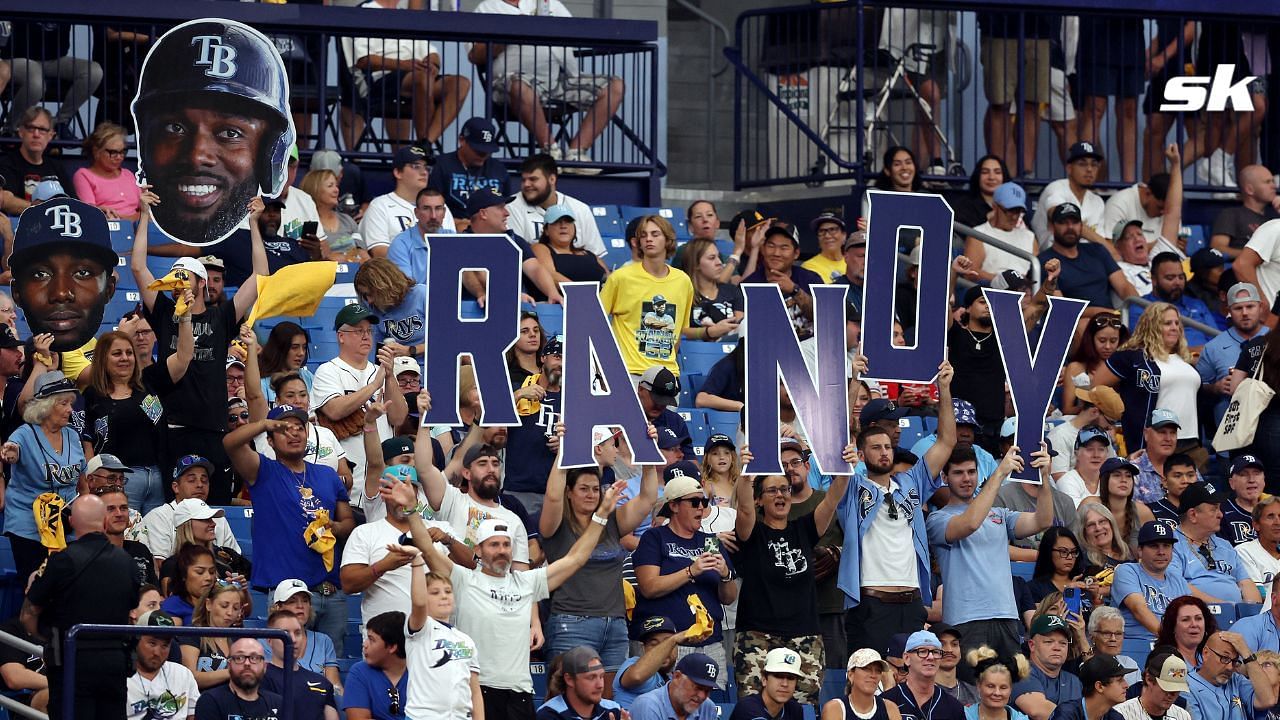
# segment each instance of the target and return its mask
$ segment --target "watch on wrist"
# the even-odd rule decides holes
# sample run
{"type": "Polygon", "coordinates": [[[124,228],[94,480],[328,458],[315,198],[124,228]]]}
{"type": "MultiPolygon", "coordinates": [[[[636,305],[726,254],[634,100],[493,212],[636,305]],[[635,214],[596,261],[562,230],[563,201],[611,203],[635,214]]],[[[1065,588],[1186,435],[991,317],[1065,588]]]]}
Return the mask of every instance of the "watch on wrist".
{"type": "Polygon", "coordinates": [[[1257,657],[1256,653],[1248,655],[1250,656],[1242,659],[1242,664],[1248,664],[1256,661],[1257,657]]]}

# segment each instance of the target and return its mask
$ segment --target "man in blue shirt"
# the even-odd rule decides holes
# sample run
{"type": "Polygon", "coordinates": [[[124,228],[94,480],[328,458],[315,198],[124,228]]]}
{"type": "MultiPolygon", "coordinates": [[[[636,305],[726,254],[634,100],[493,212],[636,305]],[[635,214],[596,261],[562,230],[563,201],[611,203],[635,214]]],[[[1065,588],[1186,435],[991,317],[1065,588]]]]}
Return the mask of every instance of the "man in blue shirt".
{"type": "Polygon", "coordinates": [[[1122,563],[1116,568],[1110,596],[1110,603],[1119,609],[1125,623],[1125,640],[1154,640],[1165,611],[1174,598],[1191,594],[1190,588],[1181,575],[1167,573],[1175,542],[1174,532],[1165,524],[1157,520],[1145,522],[1138,534],[1138,563],[1122,563]]]}
{"type": "MultiPolygon", "coordinates": [[[[1214,408],[1214,419],[1220,423],[1236,385],[1231,379],[1232,371],[1238,362],[1243,344],[1251,339],[1265,335],[1270,330],[1261,320],[1266,311],[1256,287],[1250,283],[1236,283],[1228,290],[1227,299],[1232,326],[1206,343],[1195,366],[1201,378],[1203,391],[1217,398],[1214,408]]],[[[1190,329],[1187,335],[1190,344],[1190,329]]]]}
{"type": "Polygon", "coordinates": [[[1258,711],[1265,713],[1277,703],[1277,696],[1272,683],[1251,649],[1242,636],[1236,632],[1221,631],[1205,639],[1201,666],[1187,677],[1191,692],[1184,694],[1188,701],[1188,710],[1194,720],[1247,720],[1256,716],[1258,711]]]}
{"type": "Polygon", "coordinates": [[[394,263],[416,284],[427,284],[427,252],[424,235],[431,234],[450,233],[442,227],[446,216],[445,200],[439,190],[428,187],[418,191],[415,203],[415,214],[418,221],[417,225],[407,228],[393,238],[386,257],[394,263]]]}
{"type": "MultiPolygon", "coordinates": [[[[1170,252],[1163,252],[1156,255],[1151,262],[1153,290],[1143,298],[1155,302],[1162,302],[1172,304],[1183,318],[1194,320],[1211,327],[1216,327],[1214,315],[1203,301],[1185,293],[1186,278],[1181,259],[1177,254],[1170,252]]],[[[1184,332],[1188,346],[1195,348],[1203,346],[1209,341],[1209,337],[1201,331],[1185,325],[1184,332]]],[[[1136,327],[1138,319],[1146,308],[1136,304],[1129,307],[1129,327],[1136,327]]]]}
{"type": "Polygon", "coordinates": [[[403,720],[403,703],[408,696],[404,637],[405,615],[402,611],[382,613],[369,619],[365,626],[366,638],[363,649],[363,660],[351,667],[346,679],[343,703],[346,710],[360,709],[367,713],[372,720],[403,720]]]}
{"type": "Polygon", "coordinates": [[[427,187],[440,193],[455,216],[462,216],[471,192],[482,189],[492,189],[505,195],[509,189],[509,174],[503,164],[491,155],[498,149],[497,130],[492,121],[482,117],[474,117],[464,123],[459,136],[457,150],[438,157],[428,179],[427,187]]]}
{"type": "MultiPolygon", "coordinates": [[[[1245,640],[1250,648],[1255,652],[1266,650],[1274,652],[1280,652],[1280,631],[1277,626],[1280,621],[1280,603],[1273,603],[1267,612],[1259,613],[1242,619],[1232,626],[1232,630],[1240,634],[1245,640]]],[[[1273,598],[1276,592],[1280,592],[1280,575],[1271,582],[1270,592],[1273,598]]]]}
{"type": "Polygon", "coordinates": [[[1220,506],[1223,516],[1221,527],[1217,534],[1236,547],[1257,539],[1258,535],[1254,526],[1253,515],[1254,510],[1263,493],[1266,481],[1264,464],[1253,454],[1242,454],[1234,458],[1231,464],[1228,482],[1233,497],[1224,501],[1220,506]]]}
{"type": "Polygon", "coordinates": [[[1262,602],[1257,587],[1249,577],[1237,553],[1231,544],[1217,535],[1222,519],[1220,505],[1226,495],[1217,491],[1210,482],[1198,482],[1191,485],[1182,493],[1180,505],[1181,523],[1175,532],[1176,542],[1169,573],[1181,575],[1198,595],[1209,602],[1262,602]]]}
{"type": "Polygon", "coordinates": [[[719,715],[719,708],[708,696],[717,686],[717,679],[721,671],[719,665],[707,655],[695,652],[684,656],[676,665],[670,681],[665,685],[643,694],[633,702],[630,712],[632,720],[667,720],[671,718],[682,718],[686,720],[716,720],[719,715]]]}
{"type": "Polygon", "coordinates": [[[1113,290],[1120,298],[1134,297],[1138,294],[1115,260],[1103,245],[1080,242],[1082,228],[1080,208],[1073,203],[1067,201],[1057,206],[1050,217],[1053,240],[1051,247],[1039,255],[1041,266],[1053,259],[1059,259],[1061,266],[1061,274],[1058,279],[1058,285],[1064,296],[1089,301],[1089,306],[1085,312],[1087,317],[1113,308],[1110,294],[1113,290]]]}
{"type": "Polygon", "coordinates": [[[688,630],[677,632],[674,623],[666,617],[655,616],[644,619],[639,628],[639,640],[644,650],[642,655],[626,659],[619,668],[613,679],[613,698],[625,709],[629,710],[637,697],[667,684],[676,662],[678,647],[688,636],[688,630]]]}
{"type": "Polygon", "coordinates": [[[561,675],[563,679],[563,692],[552,697],[537,710],[536,720],[623,720],[623,710],[616,701],[603,698],[605,683],[605,669],[598,653],[589,646],[577,646],[561,655],[561,675]]]}
{"type": "Polygon", "coordinates": [[[1030,651],[1031,670],[1029,675],[1014,685],[1009,703],[1033,720],[1047,720],[1058,705],[1080,702],[1083,695],[1081,681],[1073,674],[1063,669],[1071,641],[1071,628],[1062,617],[1055,615],[1043,615],[1032,622],[1027,643],[1030,651]]]}
{"type": "MultiPolygon", "coordinates": [[[[956,447],[943,469],[951,491],[948,505],[930,515],[926,521],[931,548],[936,553],[945,586],[943,598],[943,621],[961,631],[962,655],[983,645],[994,649],[1001,658],[1018,654],[1021,644],[1022,628],[1012,582],[1012,574],[1007,548],[1012,541],[1039,533],[1052,525],[1054,514],[1052,493],[1042,491],[1037,498],[1035,513],[1017,512],[993,505],[1002,482],[1023,465],[1016,449],[1011,448],[975,498],[974,492],[978,482],[977,462],[972,448],[956,447]]],[[[1049,487],[1049,456],[1043,446],[1034,456],[1044,487],[1049,487]]]]}
{"type": "Polygon", "coordinates": [[[286,683],[292,685],[290,716],[297,718],[312,718],[316,720],[339,720],[334,693],[334,686],[323,676],[299,666],[298,659],[306,648],[306,634],[298,617],[291,610],[277,610],[270,615],[267,622],[267,628],[285,630],[294,641],[293,669],[286,669],[283,664],[284,649],[282,640],[274,639],[268,640],[271,650],[260,689],[283,696],[286,683]]]}

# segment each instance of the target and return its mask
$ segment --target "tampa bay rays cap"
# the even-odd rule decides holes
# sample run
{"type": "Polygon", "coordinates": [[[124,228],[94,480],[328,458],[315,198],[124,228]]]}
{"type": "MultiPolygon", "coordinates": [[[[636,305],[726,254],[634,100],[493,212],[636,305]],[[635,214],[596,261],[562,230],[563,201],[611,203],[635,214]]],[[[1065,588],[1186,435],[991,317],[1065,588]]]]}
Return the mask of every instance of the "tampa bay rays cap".
{"type": "Polygon", "coordinates": [[[16,269],[35,258],[47,256],[54,248],[62,248],[79,252],[101,264],[109,271],[116,266],[118,257],[111,246],[109,226],[105,214],[96,207],[72,198],[62,197],[29,207],[22,212],[15,233],[10,265],[16,269]]]}

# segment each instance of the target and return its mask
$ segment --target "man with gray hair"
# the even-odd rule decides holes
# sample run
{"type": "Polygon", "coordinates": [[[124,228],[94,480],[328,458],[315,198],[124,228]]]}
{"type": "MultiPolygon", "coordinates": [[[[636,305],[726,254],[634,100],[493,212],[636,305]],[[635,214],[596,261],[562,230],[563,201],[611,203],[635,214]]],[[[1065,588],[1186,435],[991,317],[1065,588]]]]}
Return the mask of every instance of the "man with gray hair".
{"type": "Polygon", "coordinates": [[[1101,606],[1094,609],[1087,624],[1086,632],[1095,655],[1105,655],[1114,657],[1121,666],[1130,671],[1125,677],[1127,682],[1131,685],[1141,681],[1141,669],[1137,662],[1128,656],[1121,654],[1125,629],[1125,620],[1118,609],[1108,606],[1101,606]]]}

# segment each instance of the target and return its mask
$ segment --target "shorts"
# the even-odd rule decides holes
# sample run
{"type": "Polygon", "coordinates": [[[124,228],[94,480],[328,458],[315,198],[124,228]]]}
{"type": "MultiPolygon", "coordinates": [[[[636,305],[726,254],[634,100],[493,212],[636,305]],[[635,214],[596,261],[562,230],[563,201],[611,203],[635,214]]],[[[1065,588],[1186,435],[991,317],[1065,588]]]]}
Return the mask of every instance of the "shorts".
{"type": "Polygon", "coordinates": [[[765,684],[763,671],[766,657],[770,650],[783,647],[793,650],[799,655],[803,676],[797,680],[794,700],[802,704],[818,704],[825,664],[824,642],[821,635],[803,636],[791,638],[755,631],[737,631],[734,643],[734,670],[739,699],[759,690],[765,684]]]}
{"type": "MultiPolygon", "coordinates": [[[[1076,116],[1075,107],[1068,78],[1063,70],[1056,68],[1050,68],[1050,98],[1048,102],[1039,104],[1039,114],[1041,119],[1048,122],[1065,122],[1074,120],[1076,116]]],[[[1010,114],[1018,115],[1018,109],[1016,104],[1010,104],[1010,114]]]]}
{"type": "Polygon", "coordinates": [[[915,72],[908,69],[907,76],[911,83],[917,87],[926,80],[931,80],[938,87],[940,95],[945,95],[948,87],[949,71],[947,63],[947,56],[945,52],[937,52],[926,62],[927,66],[923,72],[915,72]]]}
{"type": "Polygon", "coordinates": [[[374,117],[411,119],[412,115],[412,97],[402,94],[404,78],[411,74],[400,70],[394,70],[385,73],[368,83],[368,93],[365,99],[365,107],[359,109],[366,118],[374,117]]]}
{"type": "Polygon", "coordinates": [[[1144,70],[1141,65],[1128,64],[1082,63],[1077,76],[1081,95],[1085,97],[1113,97],[1129,99],[1138,97],[1142,90],[1144,70]]]}
{"type": "Polygon", "coordinates": [[[1041,104],[1049,102],[1050,84],[1050,41],[1046,39],[1025,39],[1023,48],[1025,52],[1024,62],[1019,66],[1018,49],[1018,39],[988,38],[983,41],[980,51],[984,80],[984,89],[988,102],[993,105],[1008,105],[1018,100],[1019,67],[1023,69],[1024,102],[1041,104]]]}
{"type": "Polygon", "coordinates": [[[533,88],[542,102],[557,101],[573,106],[586,106],[592,104],[601,93],[605,91],[613,77],[608,75],[583,75],[569,76],[562,73],[554,82],[550,82],[550,78],[543,74],[511,73],[501,80],[493,82],[492,93],[496,102],[508,103],[509,93],[509,82],[518,81],[533,88]]]}

